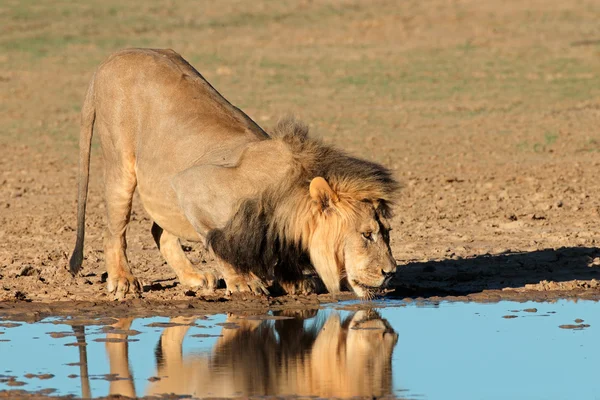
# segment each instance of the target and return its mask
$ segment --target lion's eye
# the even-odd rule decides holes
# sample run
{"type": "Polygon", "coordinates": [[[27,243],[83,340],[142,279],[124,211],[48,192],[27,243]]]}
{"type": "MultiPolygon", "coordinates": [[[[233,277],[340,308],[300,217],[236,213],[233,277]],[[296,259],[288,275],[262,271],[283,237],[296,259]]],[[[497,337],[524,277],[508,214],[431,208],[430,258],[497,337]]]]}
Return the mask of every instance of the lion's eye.
{"type": "Polygon", "coordinates": [[[372,240],[372,232],[365,232],[363,233],[362,234],[362,235],[365,239],[370,240],[372,240]]]}

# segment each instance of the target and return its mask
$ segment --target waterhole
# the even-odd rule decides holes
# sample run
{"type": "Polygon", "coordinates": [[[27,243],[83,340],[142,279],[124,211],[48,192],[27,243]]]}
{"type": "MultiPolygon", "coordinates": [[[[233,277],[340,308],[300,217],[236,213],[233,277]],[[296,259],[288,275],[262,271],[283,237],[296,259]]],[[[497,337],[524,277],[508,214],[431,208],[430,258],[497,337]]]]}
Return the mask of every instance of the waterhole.
{"type": "Polygon", "coordinates": [[[340,397],[366,396],[428,399],[595,398],[600,394],[600,381],[596,376],[600,350],[595,332],[600,321],[600,306],[598,302],[561,300],[553,303],[420,303],[391,300],[371,303],[345,302],[314,310],[271,312],[265,315],[241,314],[200,315],[191,317],[120,318],[79,319],[76,315],[69,318],[48,318],[34,324],[0,319],[0,389],[21,395],[101,397],[113,394],[134,397],[174,394],[189,397],[297,396],[340,397]]]}

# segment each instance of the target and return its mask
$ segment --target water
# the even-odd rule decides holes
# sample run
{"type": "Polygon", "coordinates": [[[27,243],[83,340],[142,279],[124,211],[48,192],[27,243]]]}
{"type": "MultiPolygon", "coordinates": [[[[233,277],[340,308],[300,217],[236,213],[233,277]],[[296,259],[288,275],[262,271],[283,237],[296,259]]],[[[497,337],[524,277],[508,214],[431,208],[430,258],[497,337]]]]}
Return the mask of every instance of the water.
{"type": "Polygon", "coordinates": [[[76,319],[47,319],[41,322],[10,327],[11,321],[0,321],[0,344],[0,390],[16,389],[60,395],[95,397],[117,394],[137,396],[171,393],[194,396],[289,395],[352,397],[389,395],[402,398],[435,399],[587,399],[600,398],[600,379],[596,376],[600,352],[597,331],[600,321],[600,303],[587,301],[560,301],[553,303],[524,303],[502,302],[494,304],[459,303],[421,304],[385,301],[373,310],[355,310],[356,303],[341,303],[322,310],[272,313],[267,316],[214,315],[196,318],[164,318],[122,319],[117,322],[98,320],[96,325],[81,326],[76,319]]]}

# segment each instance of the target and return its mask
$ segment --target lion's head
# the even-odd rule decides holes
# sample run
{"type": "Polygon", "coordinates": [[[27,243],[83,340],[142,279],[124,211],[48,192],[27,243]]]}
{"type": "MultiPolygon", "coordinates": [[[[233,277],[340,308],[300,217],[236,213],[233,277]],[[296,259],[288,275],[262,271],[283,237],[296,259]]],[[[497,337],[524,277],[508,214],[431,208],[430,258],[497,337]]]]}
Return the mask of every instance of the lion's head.
{"type": "Polygon", "coordinates": [[[323,177],[316,177],[311,182],[309,190],[313,205],[313,226],[308,247],[311,260],[329,290],[335,292],[339,284],[340,278],[345,275],[347,282],[357,295],[367,297],[379,291],[393,276],[396,270],[396,262],[392,255],[389,243],[390,226],[387,217],[389,213],[384,202],[380,199],[357,199],[350,193],[342,193],[333,189],[323,177]]]}
{"type": "Polygon", "coordinates": [[[294,177],[296,192],[296,221],[301,221],[296,226],[295,237],[301,236],[301,240],[309,255],[312,263],[329,291],[334,293],[339,291],[341,282],[345,281],[360,297],[368,297],[378,292],[392,277],[396,270],[396,263],[391,251],[389,239],[391,208],[399,186],[388,169],[378,164],[350,156],[334,148],[308,138],[308,128],[293,120],[283,120],[275,130],[275,137],[280,137],[288,144],[298,163],[295,170],[299,171],[294,177]],[[304,214],[305,206],[310,210],[304,214]]]}

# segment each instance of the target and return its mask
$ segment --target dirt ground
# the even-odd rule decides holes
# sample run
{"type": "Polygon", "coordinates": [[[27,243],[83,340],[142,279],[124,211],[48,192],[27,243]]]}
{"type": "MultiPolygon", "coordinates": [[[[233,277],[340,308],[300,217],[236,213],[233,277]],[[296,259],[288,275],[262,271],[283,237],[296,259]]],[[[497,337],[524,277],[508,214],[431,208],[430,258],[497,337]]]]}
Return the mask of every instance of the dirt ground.
{"type": "MultiPolygon", "coordinates": [[[[222,94],[268,130],[283,114],[292,114],[309,123],[313,134],[348,151],[389,166],[403,184],[393,223],[392,248],[399,266],[393,295],[400,297],[482,301],[600,297],[600,124],[600,3],[594,0],[551,2],[545,0],[475,1],[344,1],[218,2],[220,6],[172,1],[158,7],[148,2],[97,1],[30,5],[14,0],[0,4],[0,90],[0,315],[22,315],[24,319],[77,312],[102,313],[181,313],[190,308],[216,312],[245,307],[294,307],[336,300],[329,296],[226,299],[222,290],[211,296],[182,289],[154,246],[150,232],[151,222],[136,199],[128,233],[129,259],[134,271],[147,285],[143,298],[114,304],[104,290],[102,240],[104,210],[100,183],[102,162],[96,144],[92,159],[83,276],[72,278],[67,271],[67,260],[75,240],[76,178],[79,107],[95,67],[110,53],[124,47],[170,47],[184,55],[222,94]]],[[[185,244],[192,261],[210,263],[196,246],[185,244]]]]}

